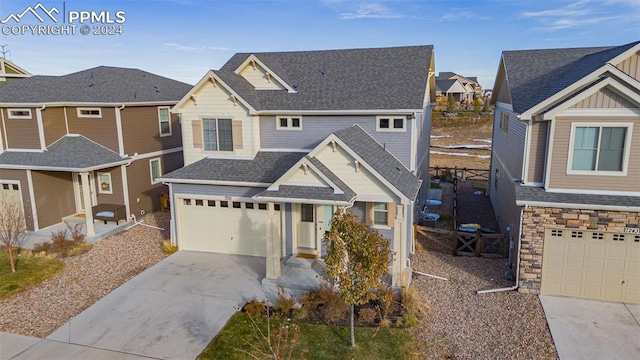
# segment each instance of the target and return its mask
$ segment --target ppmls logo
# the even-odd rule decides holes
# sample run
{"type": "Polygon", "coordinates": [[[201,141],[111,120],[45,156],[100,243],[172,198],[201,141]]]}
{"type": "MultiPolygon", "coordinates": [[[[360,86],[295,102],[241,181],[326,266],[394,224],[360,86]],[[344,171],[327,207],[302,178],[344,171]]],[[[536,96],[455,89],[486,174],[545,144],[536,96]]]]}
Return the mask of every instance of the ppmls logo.
{"type": "Polygon", "coordinates": [[[119,10],[114,12],[108,11],[66,10],[66,2],[62,2],[62,12],[55,5],[49,9],[40,2],[33,6],[29,6],[19,13],[11,13],[1,20],[3,35],[74,35],[78,32],[83,35],[122,35],[124,31],[122,24],[126,22],[125,11],[119,10]]]}

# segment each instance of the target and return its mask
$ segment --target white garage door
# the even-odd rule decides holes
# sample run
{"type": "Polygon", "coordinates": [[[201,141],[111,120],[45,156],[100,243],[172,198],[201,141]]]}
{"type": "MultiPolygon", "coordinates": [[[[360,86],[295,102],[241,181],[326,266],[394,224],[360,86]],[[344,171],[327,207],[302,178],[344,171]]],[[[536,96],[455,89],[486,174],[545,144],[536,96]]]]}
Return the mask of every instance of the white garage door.
{"type": "Polygon", "coordinates": [[[565,229],[547,229],[545,236],[543,255],[541,293],[548,294],[589,298],[603,300],[640,303],[640,234],[613,233],[565,229]]]}
{"type": "Polygon", "coordinates": [[[12,183],[4,182],[0,179],[0,198],[6,198],[6,200],[12,202],[16,202],[22,208],[22,198],[20,189],[18,183],[12,183]]]}
{"type": "MultiPolygon", "coordinates": [[[[266,237],[270,220],[268,216],[267,203],[213,200],[192,198],[177,199],[180,230],[180,245],[182,249],[187,250],[256,256],[266,256],[266,237]]],[[[279,234],[280,214],[280,206],[276,205],[278,216],[274,222],[279,234]]]]}

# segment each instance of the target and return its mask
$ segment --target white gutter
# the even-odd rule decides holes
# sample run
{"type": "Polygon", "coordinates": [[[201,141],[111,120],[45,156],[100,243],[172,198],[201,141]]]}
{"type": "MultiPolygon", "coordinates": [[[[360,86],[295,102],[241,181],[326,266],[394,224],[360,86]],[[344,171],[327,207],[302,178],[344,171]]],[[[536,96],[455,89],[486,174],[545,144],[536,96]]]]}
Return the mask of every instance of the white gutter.
{"type": "Polygon", "coordinates": [[[243,182],[231,181],[204,180],[192,179],[180,179],[164,178],[160,177],[158,181],[169,183],[195,184],[202,185],[222,185],[229,186],[252,187],[262,187],[266,188],[272,185],[272,183],[243,182]]]}
{"type": "Polygon", "coordinates": [[[482,294],[498,292],[516,290],[519,286],[519,276],[520,260],[521,256],[520,255],[520,251],[522,231],[522,223],[523,213],[526,206],[521,208],[520,215],[520,223],[518,237],[518,244],[517,259],[516,274],[515,285],[510,287],[481,290],[475,292],[478,294],[482,294]]]}
{"type": "Polygon", "coordinates": [[[351,114],[374,115],[412,115],[417,112],[421,112],[421,109],[353,109],[351,110],[262,110],[255,113],[257,115],[340,115],[351,114]]]}
{"type": "Polygon", "coordinates": [[[0,103],[0,107],[31,107],[33,108],[45,106],[52,107],[68,106],[71,107],[85,107],[89,106],[96,107],[119,107],[123,105],[130,106],[144,106],[167,105],[174,105],[179,101],[172,100],[170,101],[161,101],[139,102],[129,102],[125,103],[121,102],[116,103],[110,102],[59,102],[35,103],[0,103]]]}
{"type": "Polygon", "coordinates": [[[124,160],[112,163],[102,164],[90,167],[84,168],[57,167],[45,166],[19,165],[10,165],[4,164],[0,165],[0,169],[6,169],[29,170],[56,171],[73,172],[89,172],[106,168],[118,166],[122,165],[126,165],[132,161],[131,159],[124,160]]]}
{"type": "Polygon", "coordinates": [[[551,207],[556,208],[579,209],[598,210],[615,211],[619,211],[640,212],[640,207],[636,206],[626,206],[608,205],[586,204],[562,203],[549,202],[531,201],[516,201],[517,206],[551,207]]]}
{"type": "Polygon", "coordinates": [[[335,201],[312,199],[297,199],[274,197],[260,196],[259,198],[257,195],[252,198],[258,201],[263,201],[280,203],[284,202],[291,203],[312,204],[325,205],[344,206],[351,205],[353,204],[351,202],[341,201],[335,201]]]}

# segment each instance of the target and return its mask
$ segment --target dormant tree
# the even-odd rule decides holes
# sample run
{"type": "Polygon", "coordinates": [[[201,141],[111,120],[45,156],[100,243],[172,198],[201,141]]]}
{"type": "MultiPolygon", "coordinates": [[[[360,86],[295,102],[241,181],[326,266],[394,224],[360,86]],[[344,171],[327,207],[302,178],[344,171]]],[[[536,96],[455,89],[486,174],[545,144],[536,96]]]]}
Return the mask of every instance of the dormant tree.
{"type": "Polygon", "coordinates": [[[389,248],[390,241],[384,238],[376,231],[372,231],[353,214],[338,211],[334,215],[331,224],[331,230],[324,236],[324,241],[327,247],[326,266],[325,270],[339,288],[343,299],[350,307],[350,328],[351,346],[355,348],[354,323],[354,305],[362,305],[374,298],[375,294],[374,290],[383,286],[388,272],[388,266],[393,254],[389,248]]]}
{"type": "Polygon", "coordinates": [[[24,213],[22,208],[20,202],[15,199],[4,194],[0,195],[0,244],[4,245],[8,251],[10,261],[11,271],[15,273],[16,271],[15,263],[13,253],[14,248],[18,247],[25,236],[26,232],[24,213]]]}

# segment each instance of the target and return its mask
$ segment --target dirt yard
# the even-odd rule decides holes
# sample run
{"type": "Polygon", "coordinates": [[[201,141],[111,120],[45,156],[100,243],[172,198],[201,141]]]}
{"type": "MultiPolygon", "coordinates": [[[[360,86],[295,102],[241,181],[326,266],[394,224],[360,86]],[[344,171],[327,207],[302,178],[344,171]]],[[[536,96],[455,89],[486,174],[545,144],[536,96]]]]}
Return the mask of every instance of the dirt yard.
{"type": "Polygon", "coordinates": [[[492,115],[485,115],[465,114],[458,117],[445,118],[435,109],[432,118],[430,167],[453,167],[473,169],[489,169],[490,163],[492,128],[492,115]]]}

